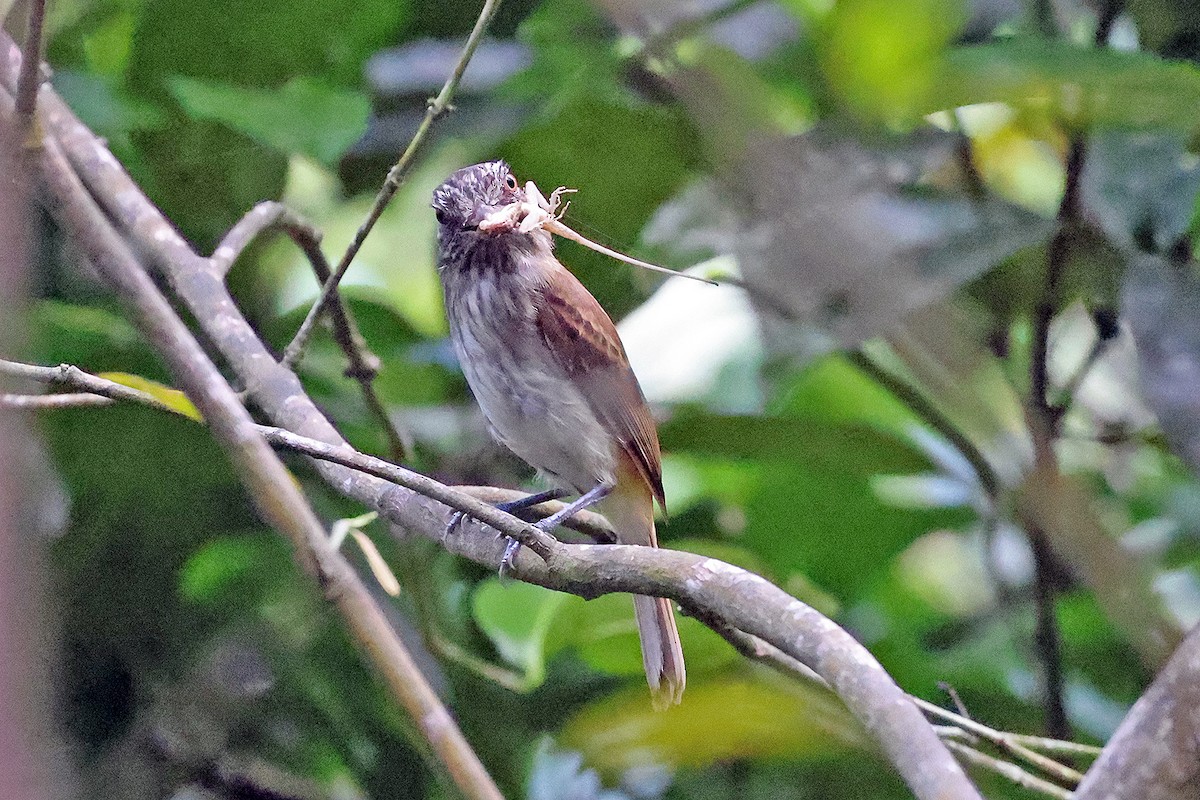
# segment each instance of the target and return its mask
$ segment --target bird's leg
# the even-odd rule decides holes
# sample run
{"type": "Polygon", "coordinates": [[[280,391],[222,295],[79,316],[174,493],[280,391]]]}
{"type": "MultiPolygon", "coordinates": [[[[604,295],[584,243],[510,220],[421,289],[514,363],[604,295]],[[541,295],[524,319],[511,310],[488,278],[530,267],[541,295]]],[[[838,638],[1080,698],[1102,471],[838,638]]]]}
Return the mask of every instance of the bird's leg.
{"type": "MultiPolygon", "coordinates": [[[[564,521],[580,511],[590,507],[610,494],[615,484],[605,480],[557,512],[535,524],[537,528],[548,533],[564,521]]],[[[518,541],[509,537],[501,562],[500,573],[502,577],[512,568],[514,560],[522,545],[518,541]]]]}
{"type": "Polygon", "coordinates": [[[557,526],[577,513],[595,504],[611,493],[615,484],[611,481],[605,481],[598,484],[593,488],[557,512],[535,524],[540,529],[546,532],[550,532],[557,526]]]}
{"type": "MultiPolygon", "coordinates": [[[[559,499],[565,495],[567,491],[560,489],[552,489],[535,493],[513,500],[495,504],[494,508],[511,514],[535,506],[546,501],[559,499]]],[[[446,529],[446,535],[453,535],[461,523],[468,515],[461,511],[455,511],[451,516],[446,529]]]]}

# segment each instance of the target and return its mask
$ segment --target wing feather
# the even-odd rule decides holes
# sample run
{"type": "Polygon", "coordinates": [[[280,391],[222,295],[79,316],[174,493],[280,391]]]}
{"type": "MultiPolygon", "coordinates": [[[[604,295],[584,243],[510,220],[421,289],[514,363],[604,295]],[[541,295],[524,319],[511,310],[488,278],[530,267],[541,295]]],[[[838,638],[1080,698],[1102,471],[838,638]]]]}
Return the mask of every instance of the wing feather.
{"type": "Polygon", "coordinates": [[[576,381],[597,417],[630,457],[658,501],[665,507],[665,498],[662,484],[660,447],[654,423],[613,322],[597,301],[569,271],[559,265],[542,289],[542,302],[537,304],[537,326],[540,334],[564,371],[576,381]]]}

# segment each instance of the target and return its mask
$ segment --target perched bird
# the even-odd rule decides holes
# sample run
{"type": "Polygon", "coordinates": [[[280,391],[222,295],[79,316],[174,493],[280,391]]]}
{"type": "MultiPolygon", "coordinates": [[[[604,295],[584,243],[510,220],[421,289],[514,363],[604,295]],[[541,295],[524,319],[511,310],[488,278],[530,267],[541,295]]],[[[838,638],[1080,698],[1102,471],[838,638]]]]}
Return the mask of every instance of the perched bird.
{"type": "MultiPolygon", "coordinates": [[[[438,261],[452,341],[466,378],[497,439],[524,460],[553,479],[562,489],[581,494],[578,500],[537,525],[547,531],[578,510],[594,503],[611,523],[621,543],[657,546],[653,502],[665,503],[661,474],[660,449],[655,426],[614,324],[598,302],[554,256],[550,233],[538,226],[522,225],[524,216],[507,212],[532,204],[505,161],[491,161],[459,169],[434,191],[433,204],[438,222],[438,261]]],[[[645,669],[655,708],[679,703],[685,684],[683,653],[670,601],[635,595],[634,601],[645,669]]],[[[529,497],[531,501],[565,493],[553,492],[529,497]]]]}

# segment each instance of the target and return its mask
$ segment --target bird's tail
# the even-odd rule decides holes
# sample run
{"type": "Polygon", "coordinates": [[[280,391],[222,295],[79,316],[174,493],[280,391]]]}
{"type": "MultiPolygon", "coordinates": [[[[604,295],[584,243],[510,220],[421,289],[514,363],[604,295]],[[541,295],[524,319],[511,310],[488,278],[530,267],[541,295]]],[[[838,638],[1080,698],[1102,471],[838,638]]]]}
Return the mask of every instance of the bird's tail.
{"type": "MultiPolygon", "coordinates": [[[[666,599],[634,595],[635,615],[639,633],[645,671],[654,707],[660,710],[680,702],[685,684],[685,670],[681,643],[671,602],[666,599]]],[[[612,525],[622,543],[657,546],[653,515],[653,497],[648,487],[639,477],[633,480],[619,480],[616,489],[598,506],[612,525]]]]}

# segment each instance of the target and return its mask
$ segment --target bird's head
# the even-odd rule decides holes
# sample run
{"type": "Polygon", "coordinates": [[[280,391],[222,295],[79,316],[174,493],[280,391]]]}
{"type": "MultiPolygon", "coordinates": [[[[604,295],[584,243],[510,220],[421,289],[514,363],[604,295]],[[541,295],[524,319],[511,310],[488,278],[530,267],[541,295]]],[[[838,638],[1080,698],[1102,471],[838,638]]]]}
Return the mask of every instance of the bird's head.
{"type": "Polygon", "coordinates": [[[507,163],[501,160],[495,160],[464,167],[451,174],[433,193],[433,206],[439,226],[439,238],[471,231],[480,234],[505,232],[502,228],[480,229],[480,223],[500,209],[526,200],[525,193],[507,163]]]}

